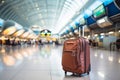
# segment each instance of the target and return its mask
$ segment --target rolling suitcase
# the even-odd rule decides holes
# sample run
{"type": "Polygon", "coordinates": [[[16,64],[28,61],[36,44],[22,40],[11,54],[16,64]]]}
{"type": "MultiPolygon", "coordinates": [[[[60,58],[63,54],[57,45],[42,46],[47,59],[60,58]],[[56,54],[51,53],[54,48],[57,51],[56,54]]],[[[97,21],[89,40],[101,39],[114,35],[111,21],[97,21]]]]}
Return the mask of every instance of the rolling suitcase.
{"type": "Polygon", "coordinates": [[[88,41],[84,38],[80,37],[82,38],[74,39],[67,40],[64,42],[63,51],[62,58],[62,62],[63,70],[65,71],[65,75],[68,73],[66,72],[70,72],[78,74],[82,74],[87,73],[89,74],[90,70],[90,49],[88,41]]]}

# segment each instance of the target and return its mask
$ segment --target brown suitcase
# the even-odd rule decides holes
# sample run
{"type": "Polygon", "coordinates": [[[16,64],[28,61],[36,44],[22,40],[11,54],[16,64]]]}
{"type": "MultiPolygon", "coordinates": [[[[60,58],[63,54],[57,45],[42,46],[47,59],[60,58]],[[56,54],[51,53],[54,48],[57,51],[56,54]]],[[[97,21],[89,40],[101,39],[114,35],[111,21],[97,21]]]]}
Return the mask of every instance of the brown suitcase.
{"type": "Polygon", "coordinates": [[[70,72],[78,74],[82,74],[87,73],[89,74],[90,70],[90,49],[88,41],[84,38],[80,37],[82,38],[77,39],[73,39],[67,40],[64,42],[63,50],[62,59],[62,63],[63,69],[65,72],[66,75],[68,71],[69,72],[70,72]]]}

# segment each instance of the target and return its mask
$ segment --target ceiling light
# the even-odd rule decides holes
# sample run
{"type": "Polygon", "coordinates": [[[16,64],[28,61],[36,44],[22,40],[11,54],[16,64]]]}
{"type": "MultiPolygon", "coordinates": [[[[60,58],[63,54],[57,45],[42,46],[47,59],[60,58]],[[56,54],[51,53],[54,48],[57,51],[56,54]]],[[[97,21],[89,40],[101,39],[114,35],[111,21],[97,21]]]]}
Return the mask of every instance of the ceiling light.
{"type": "Polygon", "coordinates": [[[5,29],[2,33],[5,35],[9,35],[13,34],[16,30],[17,29],[13,26],[12,26],[9,28],[5,29]]]}
{"type": "Polygon", "coordinates": [[[67,35],[62,36],[65,38],[66,36],[67,35]]]}
{"type": "Polygon", "coordinates": [[[13,34],[17,29],[16,23],[14,21],[8,20],[4,22],[2,32],[3,35],[8,35],[6,36],[13,34]]]}
{"type": "Polygon", "coordinates": [[[22,38],[26,38],[29,34],[29,32],[26,32],[21,35],[22,38]]]}
{"type": "Polygon", "coordinates": [[[18,36],[19,36],[24,33],[24,30],[22,29],[18,31],[13,34],[13,36],[17,37],[18,36]]]}
{"type": "Polygon", "coordinates": [[[67,28],[66,26],[66,30],[69,30],[68,26],[67,28]]]}
{"type": "Polygon", "coordinates": [[[37,8],[37,10],[40,10],[40,8],[37,8]]]}
{"type": "Polygon", "coordinates": [[[12,37],[8,39],[10,39],[10,41],[11,41],[15,39],[15,38],[12,37]]]}
{"type": "Polygon", "coordinates": [[[101,33],[100,35],[105,35],[105,33],[101,33]]]}
{"type": "Polygon", "coordinates": [[[104,35],[102,35],[101,34],[100,39],[103,39],[104,37],[104,35]]]}
{"type": "Polygon", "coordinates": [[[109,33],[109,34],[113,34],[115,32],[112,31],[110,32],[109,33]]]}
{"type": "Polygon", "coordinates": [[[78,32],[77,28],[75,31],[74,29],[74,33],[78,33],[78,32]]]}
{"type": "Polygon", "coordinates": [[[9,39],[4,36],[1,36],[0,39],[2,40],[4,40],[9,39]]]}
{"type": "Polygon", "coordinates": [[[26,38],[32,38],[34,35],[35,34],[31,34],[26,38]]]}
{"type": "Polygon", "coordinates": [[[38,4],[36,2],[35,7],[38,7],[38,4]]]}
{"type": "Polygon", "coordinates": [[[37,25],[33,25],[32,28],[38,28],[38,26],[37,25]]]}
{"type": "Polygon", "coordinates": [[[71,33],[70,31],[69,35],[73,35],[72,31],[71,33]]]}
{"type": "Polygon", "coordinates": [[[59,31],[64,27],[65,27],[66,24],[70,23],[71,21],[70,20],[76,15],[76,11],[78,11],[86,4],[88,0],[85,0],[83,4],[82,2],[82,6],[81,4],[78,0],[70,1],[68,0],[64,2],[66,3],[62,6],[64,6],[62,10],[59,18],[56,24],[56,26],[59,26],[55,29],[58,31],[59,31]],[[79,6],[79,4],[80,4],[80,5],[79,6]],[[70,7],[70,8],[69,9],[69,7],[70,7]],[[71,10],[72,10],[72,11],[71,12],[71,10]],[[59,23],[60,23],[60,24],[59,25],[59,23]],[[69,21],[70,21],[70,22],[69,22],[69,21]]]}
{"type": "Polygon", "coordinates": [[[106,22],[105,21],[105,19],[104,18],[97,21],[99,24],[106,22]]]}
{"type": "Polygon", "coordinates": [[[0,28],[0,33],[2,31],[0,28]]]}
{"type": "Polygon", "coordinates": [[[96,37],[99,35],[97,34],[93,35],[96,37]]]}
{"type": "Polygon", "coordinates": [[[87,39],[87,36],[85,36],[83,37],[87,39]]]}
{"type": "Polygon", "coordinates": [[[2,0],[2,3],[6,3],[4,2],[6,1],[2,0]]]}
{"type": "Polygon", "coordinates": [[[88,38],[90,38],[90,35],[88,35],[88,38]]]}

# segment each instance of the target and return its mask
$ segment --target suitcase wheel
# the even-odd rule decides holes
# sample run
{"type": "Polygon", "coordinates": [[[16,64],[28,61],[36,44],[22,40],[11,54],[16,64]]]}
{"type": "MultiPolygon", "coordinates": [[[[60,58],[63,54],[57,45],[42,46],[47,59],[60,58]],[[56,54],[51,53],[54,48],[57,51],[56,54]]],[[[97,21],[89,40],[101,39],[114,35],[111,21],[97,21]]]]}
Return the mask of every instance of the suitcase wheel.
{"type": "Polygon", "coordinates": [[[91,73],[87,72],[88,75],[91,73]]]}

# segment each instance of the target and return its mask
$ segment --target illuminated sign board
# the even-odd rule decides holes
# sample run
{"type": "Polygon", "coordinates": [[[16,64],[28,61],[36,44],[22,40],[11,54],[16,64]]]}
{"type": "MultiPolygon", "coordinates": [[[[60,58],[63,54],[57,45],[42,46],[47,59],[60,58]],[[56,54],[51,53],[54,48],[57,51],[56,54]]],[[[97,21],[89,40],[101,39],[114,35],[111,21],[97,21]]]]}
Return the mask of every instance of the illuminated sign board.
{"type": "Polygon", "coordinates": [[[96,18],[100,17],[106,14],[105,9],[103,5],[101,5],[94,10],[93,11],[93,16],[96,18]]]}

